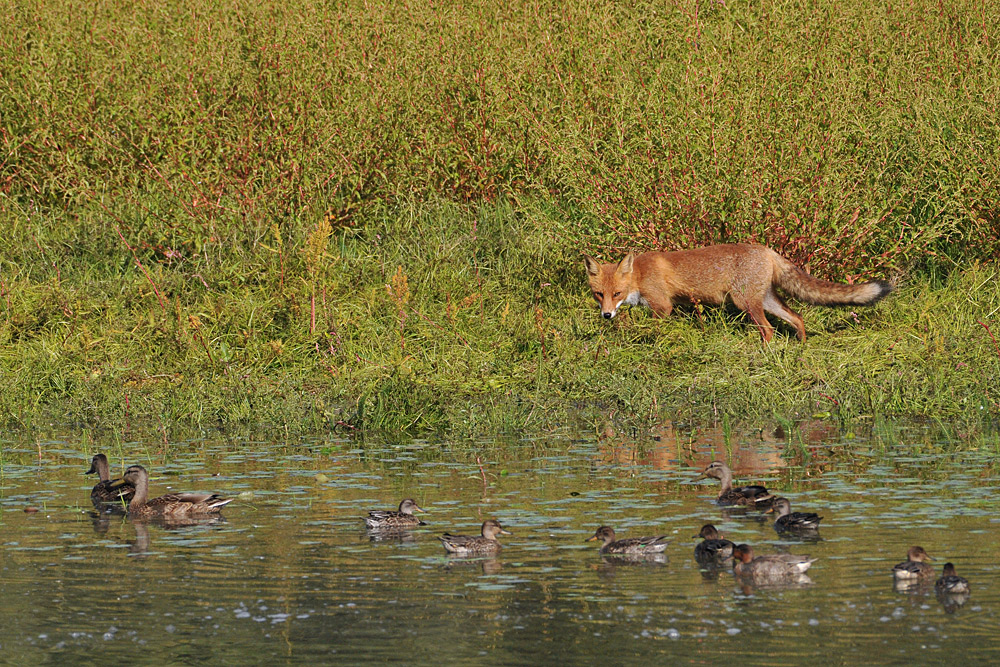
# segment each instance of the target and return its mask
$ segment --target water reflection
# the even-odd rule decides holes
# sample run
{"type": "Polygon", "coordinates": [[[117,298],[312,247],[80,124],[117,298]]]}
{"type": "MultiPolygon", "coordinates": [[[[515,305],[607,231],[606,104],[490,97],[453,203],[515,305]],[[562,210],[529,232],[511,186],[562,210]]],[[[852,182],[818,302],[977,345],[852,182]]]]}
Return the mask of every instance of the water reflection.
{"type": "Polygon", "coordinates": [[[945,612],[950,614],[954,613],[968,602],[971,596],[969,592],[963,593],[948,593],[938,591],[936,596],[942,607],[945,612]]]}

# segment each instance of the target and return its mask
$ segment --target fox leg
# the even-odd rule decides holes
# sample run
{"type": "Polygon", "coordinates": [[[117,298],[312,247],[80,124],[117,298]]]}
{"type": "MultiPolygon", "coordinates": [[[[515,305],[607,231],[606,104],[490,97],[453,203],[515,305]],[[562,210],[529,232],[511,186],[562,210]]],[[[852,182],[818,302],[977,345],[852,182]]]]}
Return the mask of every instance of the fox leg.
{"type": "Polygon", "coordinates": [[[774,314],[788,323],[796,329],[799,340],[805,342],[806,336],[803,319],[797,313],[790,309],[781,297],[776,293],[773,288],[769,288],[763,299],[763,309],[767,312],[774,314]]]}
{"type": "Polygon", "coordinates": [[[734,305],[748,314],[757,326],[764,342],[769,342],[773,336],[773,327],[767,319],[764,310],[763,300],[756,295],[748,294],[741,294],[737,292],[731,292],[730,297],[734,305]]]}
{"type": "Polygon", "coordinates": [[[670,316],[673,306],[672,301],[668,295],[654,291],[647,295],[644,294],[642,298],[657,318],[670,316]]]}

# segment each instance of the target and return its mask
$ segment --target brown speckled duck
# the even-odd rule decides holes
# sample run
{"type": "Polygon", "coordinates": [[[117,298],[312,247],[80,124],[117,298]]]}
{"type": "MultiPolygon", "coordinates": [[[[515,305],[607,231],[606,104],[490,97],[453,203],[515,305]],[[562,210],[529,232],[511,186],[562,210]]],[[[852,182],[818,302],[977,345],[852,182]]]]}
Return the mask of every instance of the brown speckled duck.
{"type": "Polygon", "coordinates": [[[603,543],[599,550],[602,555],[627,555],[632,556],[657,554],[663,552],[669,544],[665,535],[616,539],[615,531],[611,527],[602,526],[597,529],[594,535],[585,541],[601,540],[603,543]]]}
{"type": "Polygon", "coordinates": [[[97,509],[113,509],[117,507],[124,512],[125,505],[131,501],[135,494],[135,486],[127,482],[121,483],[113,488],[110,473],[110,467],[107,457],[101,452],[92,457],[91,468],[84,474],[98,474],[99,482],[92,489],[90,498],[97,509]]]}
{"type": "Polygon", "coordinates": [[[745,544],[740,544],[734,548],[734,573],[739,577],[761,581],[777,581],[797,578],[804,574],[817,559],[804,556],[789,554],[771,554],[754,557],[752,546],[745,544]]]}
{"type": "Polygon", "coordinates": [[[792,512],[790,501],[782,496],[772,500],[772,507],[766,513],[777,513],[777,518],[773,527],[779,532],[804,532],[817,530],[822,517],[815,513],[799,512],[792,512]]]}
{"type": "Polygon", "coordinates": [[[907,556],[907,560],[898,564],[893,567],[893,573],[896,580],[916,580],[931,578],[935,573],[933,566],[929,565],[926,561],[933,560],[921,546],[913,546],[908,551],[907,556]]]}
{"type": "Polygon", "coordinates": [[[498,520],[490,519],[483,522],[481,529],[481,536],[472,536],[454,535],[447,533],[439,537],[444,547],[449,553],[466,556],[473,555],[487,555],[497,553],[503,546],[495,539],[498,534],[510,535],[511,533],[503,528],[498,520]]]}
{"type": "Polygon", "coordinates": [[[397,511],[371,510],[364,520],[367,528],[371,530],[398,530],[416,527],[425,524],[418,517],[414,516],[414,512],[426,512],[412,499],[408,498],[401,501],[397,511]]]}
{"type": "Polygon", "coordinates": [[[113,486],[125,483],[133,484],[136,490],[127,512],[128,518],[149,518],[215,514],[221,511],[222,507],[231,502],[232,498],[224,498],[216,494],[208,493],[172,493],[148,500],[148,472],[140,465],[133,465],[127,469],[121,481],[112,483],[113,486]]]}
{"type": "Polygon", "coordinates": [[[965,594],[969,593],[969,584],[967,580],[957,574],[953,564],[949,562],[944,565],[942,575],[935,583],[935,588],[938,593],[943,594],[965,594]]]}
{"type": "Polygon", "coordinates": [[[714,461],[705,469],[699,478],[707,477],[719,480],[721,485],[719,494],[717,498],[717,504],[725,506],[736,505],[763,508],[769,507],[773,497],[764,486],[756,485],[733,488],[732,483],[732,471],[724,462],[714,461]]]}
{"type": "Polygon", "coordinates": [[[700,537],[704,540],[697,544],[694,551],[695,561],[702,562],[721,561],[732,558],[735,545],[729,539],[724,539],[713,524],[705,524],[698,535],[692,536],[696,538],[700,537]]]}

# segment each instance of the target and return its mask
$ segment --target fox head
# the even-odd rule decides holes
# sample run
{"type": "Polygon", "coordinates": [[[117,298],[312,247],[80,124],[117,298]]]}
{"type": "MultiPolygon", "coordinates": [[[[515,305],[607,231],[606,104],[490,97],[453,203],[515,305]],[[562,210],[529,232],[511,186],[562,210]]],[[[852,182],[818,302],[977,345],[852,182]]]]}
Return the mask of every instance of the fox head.
{"type": "Polygon", "coordinates": [[[635,282],[633,274],[633,265],[634,255],[630,253],[617,264],[612,263],[602,264],[590,256],[585,255],[584,259],[590,285],[594,297],[601,309],[602,318],[611,319],[616,315],[618,309],[632,294],[635,290],[635,282]]]}

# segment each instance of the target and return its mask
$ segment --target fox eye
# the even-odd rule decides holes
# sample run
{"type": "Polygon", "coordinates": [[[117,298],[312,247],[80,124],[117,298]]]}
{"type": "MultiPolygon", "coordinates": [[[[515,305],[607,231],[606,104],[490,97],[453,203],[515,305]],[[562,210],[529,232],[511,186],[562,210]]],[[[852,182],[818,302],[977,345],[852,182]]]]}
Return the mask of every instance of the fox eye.
{"type": "Polygon", "coordinates": [[[601,292],[596,292],[594,293],[597,298],[603,298],[603,293],[601,292]]]}
{"type": "Polygon", "coordinates": [[[620,291],[616,291],[613,296],[613,298],[616,298],[620,296],[621,294],[621,292],[620,291]]]}

